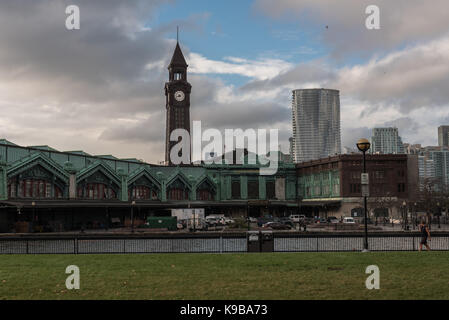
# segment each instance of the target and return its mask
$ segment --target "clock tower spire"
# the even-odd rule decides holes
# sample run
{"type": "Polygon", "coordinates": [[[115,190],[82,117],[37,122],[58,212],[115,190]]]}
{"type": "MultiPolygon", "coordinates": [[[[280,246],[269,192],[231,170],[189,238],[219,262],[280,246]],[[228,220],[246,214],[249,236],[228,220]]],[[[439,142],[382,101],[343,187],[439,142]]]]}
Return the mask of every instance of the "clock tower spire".
{"type": "MultiPolygon", "coordinates": [[[[172,148],[178,142],[174,141],[170,141],[170,135],[174,129],[185,129],[190,135],[190,101],[191,85],[187,81],[187,70],[188,66],[182,52],[178,40],[170,63],[168,67],[169,73],[169,80],[165,85],[166,107],[166,139],[165,162],[166,164],[171,165],[170,152],[172,148]]],[[[188,144],[190,145],[190,140],[188,144]]]]}

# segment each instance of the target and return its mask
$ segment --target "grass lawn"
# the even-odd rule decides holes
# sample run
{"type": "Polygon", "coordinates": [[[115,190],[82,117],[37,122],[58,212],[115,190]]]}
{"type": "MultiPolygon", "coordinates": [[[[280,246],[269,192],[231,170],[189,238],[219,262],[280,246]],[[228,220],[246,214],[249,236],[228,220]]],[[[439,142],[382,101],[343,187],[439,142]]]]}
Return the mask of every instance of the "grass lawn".
{"type": "Polygon", "coordinates": [[[0,299],[284,299],[449,299],[449,252],[412,252],[360,253],[281,253],[247,254],[179,254],[119,255],[0,255],[0,299]],[[65,270],[68,265],[76,265],[80,268],[81,290],[67,290],[65,286],[66,275],[65,270]],[[367,290],[364,282],[368,276],[365,272],[367,265],[377,265],[380,269],[380,290],[367,290]]]}

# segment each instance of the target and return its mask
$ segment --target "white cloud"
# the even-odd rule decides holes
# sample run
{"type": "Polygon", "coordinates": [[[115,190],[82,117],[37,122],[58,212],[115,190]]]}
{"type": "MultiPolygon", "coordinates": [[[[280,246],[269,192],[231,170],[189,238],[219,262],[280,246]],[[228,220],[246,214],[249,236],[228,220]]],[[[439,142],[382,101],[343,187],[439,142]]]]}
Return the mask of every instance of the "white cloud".
{"type": "Polygon", "coordinates": [[[265,58],[257,60],[251,60],[235,57],[225,57],[223,61],[211,60],[197,53],[190,53],[188,57],[190,72],[195,74],[233,74],[261,80],[272,78],[292,68],[293,64],[280,59],[273,59],[265,58]]]}

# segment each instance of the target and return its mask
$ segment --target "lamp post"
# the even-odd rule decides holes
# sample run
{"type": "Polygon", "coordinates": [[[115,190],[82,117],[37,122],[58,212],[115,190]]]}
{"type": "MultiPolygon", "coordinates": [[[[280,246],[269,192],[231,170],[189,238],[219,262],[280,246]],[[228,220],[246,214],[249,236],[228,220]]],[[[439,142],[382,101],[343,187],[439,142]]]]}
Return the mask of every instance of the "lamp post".
{"type": "Polygon", "coordinates": [[[403,201],[402,205],[403,207],[403,230],[407,230],[407,212],[406,201],[403,201]]]}
{"type": "Polygon", "coordinates": [[[440,217],[441,213],[440,208],[440,204],[438,201],[437,205],[437,209],[438,223],[438,228],[441,228],[440,221],[440,217]]]}
{"type": "Polygon", "coordinates": [[[35,205],[36,205],[35,201],[32,201],[31,206],[32,204],[32,222],[31,226],[32,226],[31,232],[34,232],[35,228],[35,205]]]}
{"type": "Polygon", "coordinates": [[[247,215],[247,230],[250,231],[250,225],[249,210],[249,205],[247,201],[246,211],[247,215]]]}
{"type": "Polygon", "coordinates": [[[413,209],[414,213],[413,230],[414,230],[417,224],[417,204],[415,201],[413,209]]]}
{"type": "Polygon", "coordinates": [[[134,211],[133,213],[134,205],[137,203],[133,200],[131,204],[131,232],[134,233],[134,211]]]}
{"type": "Polygon", "coordinates": [[[370,148],[370,143],[367,139],[363,138],[357,142],[357,147],[363,154],[363,170],[361,182],[362,182],[362,195],[364,199],[364,223],[365,233],[364,244],[364,248],[362,252],[368,252],[368,239],[367,216],[367,198],[369,190],[369,181],[368,176],[366,172],[366,153],[370,148]]]}

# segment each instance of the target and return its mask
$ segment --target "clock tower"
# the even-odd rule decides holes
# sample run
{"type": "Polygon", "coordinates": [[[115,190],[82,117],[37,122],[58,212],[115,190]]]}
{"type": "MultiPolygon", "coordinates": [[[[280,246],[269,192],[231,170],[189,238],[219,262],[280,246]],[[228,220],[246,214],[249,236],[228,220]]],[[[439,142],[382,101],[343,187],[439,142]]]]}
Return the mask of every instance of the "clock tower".
{"type": "Polygon", "coordinates": [[[177,43],[173,56],[168,67],[169,73],[169,80],[165,85],[166,107],[166,140],[165,161],[167,165],[172,165],[172,161],[170,159],[170,151],[177,142],[175,141],[170,141],[170,135],[174,129],[184,129],[190,133],[190,100],[191,86],[187,81],[187,64],[178,42],[177,43]]]}

